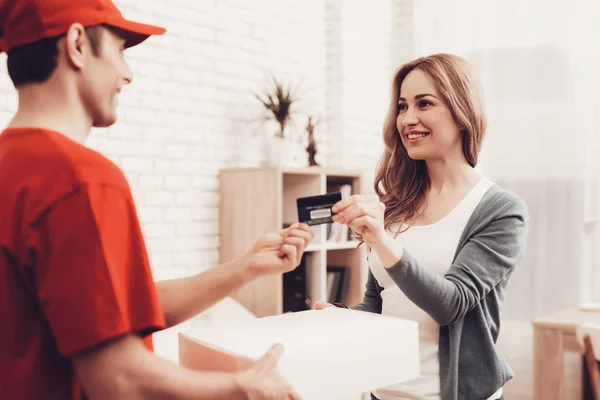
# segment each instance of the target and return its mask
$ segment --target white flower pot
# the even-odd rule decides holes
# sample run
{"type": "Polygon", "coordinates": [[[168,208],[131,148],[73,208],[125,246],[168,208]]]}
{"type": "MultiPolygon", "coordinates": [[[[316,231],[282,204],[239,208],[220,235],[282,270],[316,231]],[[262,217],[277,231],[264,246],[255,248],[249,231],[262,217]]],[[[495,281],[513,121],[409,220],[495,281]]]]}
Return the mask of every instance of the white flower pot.
{"type": "Polygon", "coordinates": [[[272,137],[268,139],[268,150],[269,164],[278,166],[289,167],[298,166],[298,158],[297,143],[286,139],[272,137]]]}

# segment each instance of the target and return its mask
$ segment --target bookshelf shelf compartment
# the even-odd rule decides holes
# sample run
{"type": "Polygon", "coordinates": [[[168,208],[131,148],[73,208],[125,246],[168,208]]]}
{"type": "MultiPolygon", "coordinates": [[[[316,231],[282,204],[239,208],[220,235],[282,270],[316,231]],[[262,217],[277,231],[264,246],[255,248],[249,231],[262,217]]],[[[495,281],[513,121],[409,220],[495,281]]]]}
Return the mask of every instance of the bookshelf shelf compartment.
{"type": "MultiPolygon", "coordinates": [[[[235,168],[225,169],[220,172],[220,262],[225,263],[244,254],[260,236],[298,220],[296,204],[296,198],[327,193],[340,190],[346,195],[361,192],[361,172],[330,168],[297,168],[260,167],[256,168],[235,168]]],[[[326,225],[313,226],[314,238],[304,253],[305,308],[312,308],[317,300],[328,301],[327,272],[329,266],[347,267],[348,272],[344,300],[349,305],[361,300],[367,276],[366,254],[364,246],[358,247],[358,241],[342,239],[338,242],[327,242],[329,232],[326,225]]],[[[281,276],[268,276],[247,284],[231,296],[259,317],[276,315],[287,311],[284,306],[284,298],[289,302],[289,280],[281,276]]]]}

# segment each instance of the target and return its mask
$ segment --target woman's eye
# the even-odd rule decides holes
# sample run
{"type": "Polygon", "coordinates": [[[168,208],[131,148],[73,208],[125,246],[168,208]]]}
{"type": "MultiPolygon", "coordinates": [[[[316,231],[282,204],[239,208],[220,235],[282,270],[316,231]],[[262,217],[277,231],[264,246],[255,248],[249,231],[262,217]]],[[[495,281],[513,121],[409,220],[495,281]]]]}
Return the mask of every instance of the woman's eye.
{"type": "Polygon", "coordinates": [[[426,100],[421,100],[419,103],[419,105],[421,108],[426,107],[432,105],[432,103],[430,101],[426,100]]]}
{"type": "Polygon", "coordinates": [[[407,109],[407,105],[405,104],[398,104],[398,110],[401,111],[405,110],[407,109]]]}

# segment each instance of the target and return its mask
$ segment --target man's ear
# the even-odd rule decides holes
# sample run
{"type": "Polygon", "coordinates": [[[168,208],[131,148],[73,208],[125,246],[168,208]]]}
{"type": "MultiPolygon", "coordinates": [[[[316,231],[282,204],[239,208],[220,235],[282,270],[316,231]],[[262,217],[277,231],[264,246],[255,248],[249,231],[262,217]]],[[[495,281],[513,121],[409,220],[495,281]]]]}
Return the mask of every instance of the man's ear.
{"type": "Polygon", "coordinates": [[[64,47],[68,61],[71,65],[77,69],[82,69],[88,52],[91,52],[90,44],[86,34],[85,27],[79,23],[75,23],[70,26],[64,38],[64,47]]]}

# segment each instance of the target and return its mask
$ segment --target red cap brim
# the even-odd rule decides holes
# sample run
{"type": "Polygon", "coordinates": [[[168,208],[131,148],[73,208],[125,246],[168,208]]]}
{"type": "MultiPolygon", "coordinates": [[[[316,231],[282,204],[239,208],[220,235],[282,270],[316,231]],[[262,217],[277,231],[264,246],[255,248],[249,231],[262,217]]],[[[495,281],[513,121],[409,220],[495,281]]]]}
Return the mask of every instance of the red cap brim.
{"type": "MultiPolygon", "coordinates": [[[[165,33],[166,29],[161,27],[140,23],[123,19],[118,21],[108,22],[105,24],[119,29],[126,35],[126,48],[132,47],[141,43],[149,37],[153,35],[161,35],[165,33]]],[[[2,45],[0,40],[0,50],[2,45]]]]}

